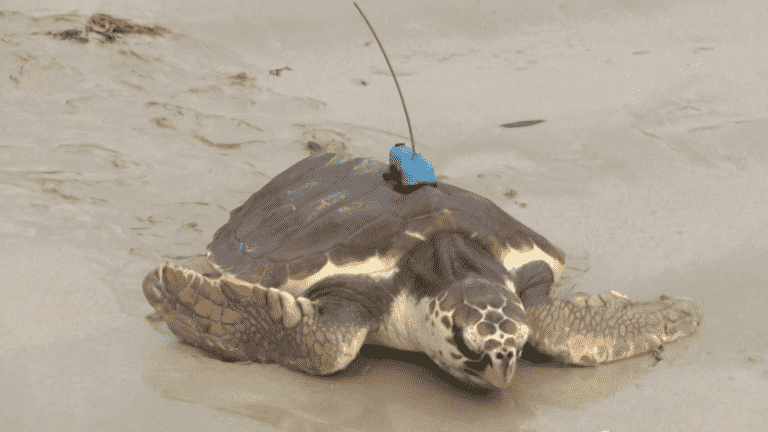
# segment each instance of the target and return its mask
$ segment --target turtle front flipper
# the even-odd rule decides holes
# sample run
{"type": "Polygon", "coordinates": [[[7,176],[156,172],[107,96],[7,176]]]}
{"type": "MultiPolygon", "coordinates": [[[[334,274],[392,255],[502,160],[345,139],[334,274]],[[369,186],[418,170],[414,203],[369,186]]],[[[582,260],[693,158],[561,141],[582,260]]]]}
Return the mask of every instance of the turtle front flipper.
{"type": "Polygon", "coordinates": [[[621,294],[612,291],[591,297],[584,293],[577,293],[572,299],[562,298],[527,309],[527,317],[532,331],[528,342],[542,352],[564,362],[582,365],[592,365],[620,360],[649,352],[659,353],[664,344],[692,334],[701,323],[702,311],[693,301],[663,295],[656,299],[643,302],[633,302],[621,294]]]}
{"type": "Polygon", "coordinates": [[[144,279],[143,290],[148,301],[166,321],[172,332],[183,341],[210,352],[225,360],[250,360],[266,363],[274,362],[312,374],[328,374],[343,369],[355,358],[369,331],[368,324],[354,319],[355,314],[332,307],[323,307],[322,300],[312,301],[304,297],[295,298],[289,293],[248,283],[227,275],[214,279],[169,263],[152,270],[144,279]]]}

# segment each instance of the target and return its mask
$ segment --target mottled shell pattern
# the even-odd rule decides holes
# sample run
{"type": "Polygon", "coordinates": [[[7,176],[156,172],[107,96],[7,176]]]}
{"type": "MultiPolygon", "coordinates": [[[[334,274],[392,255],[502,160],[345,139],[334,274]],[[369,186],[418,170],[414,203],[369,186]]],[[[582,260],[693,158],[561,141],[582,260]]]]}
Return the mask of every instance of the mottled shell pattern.
{"type": "Polygon", "coordinates": [[[534,259],[545,260],[550,266],[556,279],[561,275],[565,255],[544,238],[510,216],[491,201],[460,188],[439,182],[404,194],[395,190],[395,181],[387,178],[389,166],[369,158],[354,158],[348,154],[326,153],[306,158],[277,176],[230,214],[230,220],[215,233],[213,241],[208,245],[210,260],[216,269],[265,288],[277,288],[298,297],[312,284],[330,276],[365,274],[384,279],[392,278],[400,260],[406,253],[436,232],[449,231],[466,233],[488,250],[510,271],[534,259]]]}

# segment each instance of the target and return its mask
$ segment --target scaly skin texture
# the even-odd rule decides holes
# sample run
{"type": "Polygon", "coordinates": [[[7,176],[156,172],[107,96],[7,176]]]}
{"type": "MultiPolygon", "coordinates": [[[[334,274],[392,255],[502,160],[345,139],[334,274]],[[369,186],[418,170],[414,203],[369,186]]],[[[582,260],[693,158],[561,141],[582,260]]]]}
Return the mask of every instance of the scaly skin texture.
{"type": "Polygon", "coordinates": [[[148,301],[166,321],[170,329],[179,339],[213,353],[218,357],[230,360],[249,360],[264,363],[274,362],[312,374],[328,374],[343,369],[355,358],[367,335],[369,326],[356,317],[354,309],[348,310],[333,304],[328,305],[302,297],[296,298],[287,293],[273,289],[267,289],[226,276],[214,279],[172,264],[164,264],[150,272],[144,279],[143,290],[148,301]]]}
{"type": "Polygon", "coordinates": [[[662,350],[664,344],[691,335],[701,323],[702,313],[698,305],[688,299],[679,299],[664,295],[651,301],[633,302],[621,294],[614,292],[609,292],[594,296],[579,292],[571,299],[554,299],[553,303],[541,305],[527,309],[528,322],[532,330],[529,343],[542,352],[564,362],[582,365],[592,365],[620,360],[649,352],[657,353],[662,350]]]}

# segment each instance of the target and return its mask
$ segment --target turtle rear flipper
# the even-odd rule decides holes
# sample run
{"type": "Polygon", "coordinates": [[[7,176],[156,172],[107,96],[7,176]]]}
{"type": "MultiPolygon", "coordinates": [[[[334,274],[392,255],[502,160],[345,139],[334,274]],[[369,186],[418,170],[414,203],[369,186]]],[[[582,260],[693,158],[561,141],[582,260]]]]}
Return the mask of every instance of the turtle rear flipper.
{"type": "Polygon", "coordinates": [[[571,299],[553,299],[552,303],[539,305],[526,310],[532,331],[528,342],[542,352],[564,362],[582,365],[592,365],[620,360],[650,352],[657,354],[662,350],[664,344],[692,334],[701,323],[702,313],[699,307],[691,300],[675,298],[665,295],[653,300],[642,302],[632,302],[626,297],[614,291],[595,296],[579,293],[571,299]]]}
{"type": "Polygon", "coordinates": [[[355,358],[369,331],[368,325],[353,321],[340,319],[333,307],[324,307],[322,300],[312,301],[304,297],[295,298],[289,293],[248,283],[227,275],[214,279],[167,262],[150,272],[144,279],[143,288],[147,300],[165,320],[173,333],[183,341],[208,351],[223,359],[237,361],[250,360],[266,363],[274,362],[312,374],[328,374],[343,369],[355,358]]]}

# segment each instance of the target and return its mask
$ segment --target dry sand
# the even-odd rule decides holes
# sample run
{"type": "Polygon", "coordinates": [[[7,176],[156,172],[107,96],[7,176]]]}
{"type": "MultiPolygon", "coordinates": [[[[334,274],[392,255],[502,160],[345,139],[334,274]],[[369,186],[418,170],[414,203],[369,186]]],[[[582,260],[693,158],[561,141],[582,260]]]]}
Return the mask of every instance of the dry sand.
{"type": "Polygon", "coordinates": [[[139,287],[145,272],[163,261],[200,254],[230,211],[282,170],[308,155],[307,142],[384,160],[392,143],[406,141],[407,130],[391,78],[375,42],[350,2],[295,2],[276,5],[242,1],[134,1],[112,6],[85,2],[7,0],[0,21],[0,203],[0,366],[0,429],[9,430],[537,430],[541,431],[766,430],[768,398],[767,190],[768,148],[768,11],[762,2],[580,2],[374,3],[361,4],[386,45],[409,103],[419,150],[432,160],[445,180],[484,195],[566,250],[586,272],[577,278],[578,289],[594,293],[617,289],[640,301],[664,293],[700,300],[706,319],[696,336],[670,345],[658,365],[648,356],[591,369],[522,361],[512,388],[479,397],[452,387],[421,355],[395,360],[391,352],[367,351],[348,372],[329,378],[308,377],[277,366],[226,364],[178,344],[161,323],[154,328],[144,318],[151,310],[139,287]],[[95,11],[169,29],[164,37],[126,36],[111,44],[56,39],[44,33],[77,28],[95,11]],[[536,119],[547,121],[531,128],[504,129],[501,124],[536,119]],[[277,77],[269,70],[290,66],[277,77]]]}

